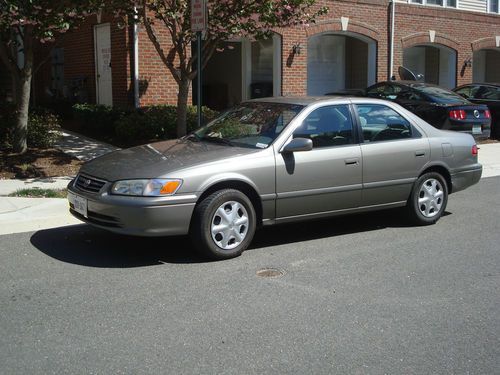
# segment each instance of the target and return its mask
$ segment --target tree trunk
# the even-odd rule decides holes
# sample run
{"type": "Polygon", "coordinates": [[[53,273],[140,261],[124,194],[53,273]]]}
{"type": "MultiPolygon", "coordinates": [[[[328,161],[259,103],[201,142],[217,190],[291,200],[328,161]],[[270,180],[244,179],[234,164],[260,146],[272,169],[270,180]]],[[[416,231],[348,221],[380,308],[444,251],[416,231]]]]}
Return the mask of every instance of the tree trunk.
{"type": "Polygon", "coordinates": [[[21,153],[25,153],[27,149],[28,118],[29,114],[29,107],[31,91],[31,84],[33,72],[33,27],[28,25],[24,29],[23,43],[22,43],[24,55],[24,66],[21,70],[19,75],[16,99],[16,121],[13,133],[13,146],[14,152],[21,153]]]}
{"type": "Polygon", "coordinates": [[[179,84],[179,88],[177,104],[177,128],[176,126],[177,133],[177,137],[179,138],[187,134],[187,111],[189,92],[190,85],[191,81],[187,78],[183,77],[179,84]]]}
{"type": "Polygon", "coordinates": [[[14,135],[13,144],[14,152],[23,153],[27,151],[27,137],[28,125],[29,107],[31,87],[31,70],[28,74],[23,74],[20,80],[17,94],[16,117],[16,121],[14,129],[14,135]]]}

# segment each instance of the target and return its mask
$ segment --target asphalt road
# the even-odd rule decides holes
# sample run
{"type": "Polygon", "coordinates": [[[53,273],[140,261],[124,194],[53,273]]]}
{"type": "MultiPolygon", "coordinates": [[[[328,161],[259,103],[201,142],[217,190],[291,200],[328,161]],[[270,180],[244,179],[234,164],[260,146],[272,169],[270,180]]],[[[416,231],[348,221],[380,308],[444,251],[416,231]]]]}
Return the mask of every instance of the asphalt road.
{"type": "Polygon", "coordinates": [[[270,228],[259,232],[252,248],[236,259],[220,262],[206,262],[194,255],[186,238],[139,239],[114,235],[82,225],[0,237],[0,372],[6,374],[94,373],[167,374],[344,374],[498,374],[500,370],[500,178],[487,178],[469,190],[451,195],[446,215],[433,227],[406,227],[398,211],[393,211],[270,228]],[[276,278],[258,277],[255,272],[268,266],[284,270],[284,276],[276,278]]]}

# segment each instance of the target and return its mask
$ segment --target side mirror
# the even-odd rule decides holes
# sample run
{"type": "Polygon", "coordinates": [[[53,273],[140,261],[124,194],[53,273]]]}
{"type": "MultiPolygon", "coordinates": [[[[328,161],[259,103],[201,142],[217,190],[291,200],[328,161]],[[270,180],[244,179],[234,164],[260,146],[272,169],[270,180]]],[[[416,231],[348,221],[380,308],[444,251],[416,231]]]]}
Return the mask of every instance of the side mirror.
{"type": "Polygon", "coordinates": [[[291,153],[295,152],[308,151],[312,150],[313,146],[312,140],[307,138],[295,138],[290,142],[284,146],[281,152],[284,153],[291,153]]]}

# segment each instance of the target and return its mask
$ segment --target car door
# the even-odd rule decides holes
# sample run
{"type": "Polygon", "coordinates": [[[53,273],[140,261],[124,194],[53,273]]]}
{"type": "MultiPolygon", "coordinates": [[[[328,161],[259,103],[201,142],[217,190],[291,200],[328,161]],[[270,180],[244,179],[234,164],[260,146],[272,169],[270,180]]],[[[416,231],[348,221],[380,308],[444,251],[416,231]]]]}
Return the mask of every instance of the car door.
{"type": "Polygon", "coordinates": [[[278,220],[283,218],[342,210],[357,207],[361,202],[361,194],[362,164],[360,147],[353,124],[350,104],[324,106],[313,110],[293,132],[293,138],[307,138],[312,140],[313,146],[312,150],[290,153],[284,153],[276,149],[276,187],[277,191],[276,214],[278,220]]]}
{"type": "Polygon", "coordinates": [[[356,103],[354,108],[359,122],[362,134],[361,142],[361,149],[363,161],[363,181],[362,206],[384,205],[394,203],[400,203],[406,201],[410,193],[412,186],[420,171],[430,158],[430,148],[427,138],[406,118],[389,105],[366,103],[356,103]]]}

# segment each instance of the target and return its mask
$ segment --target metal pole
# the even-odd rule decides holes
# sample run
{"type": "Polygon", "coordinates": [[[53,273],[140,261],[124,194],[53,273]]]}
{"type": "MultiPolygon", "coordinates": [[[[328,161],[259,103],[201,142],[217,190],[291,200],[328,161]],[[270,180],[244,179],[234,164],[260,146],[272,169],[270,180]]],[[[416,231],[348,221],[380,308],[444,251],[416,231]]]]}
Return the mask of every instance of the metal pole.
{"type": "Polygon", "coordinates": [[[197,124],[198,128],[201,127],[202,119],[202,64],[201,62],[202,58],[201,54],[202,48],[201,49],[202,37],[202,32],[197,30],[197,88],[197,124]]]}
{"type": "Polygon", "coordinates": [[[389,65],[390,65],[389,69],[390,73],[389,80],[392,80],[394,75],[394,37],[395,29],[394,31],[395,25],[395,7],[396,5],[394,0],[391,0],[390,5],[391,3],[391,17],[390,44],[390,54],[389,61],[390,59],[389,65]]]}

